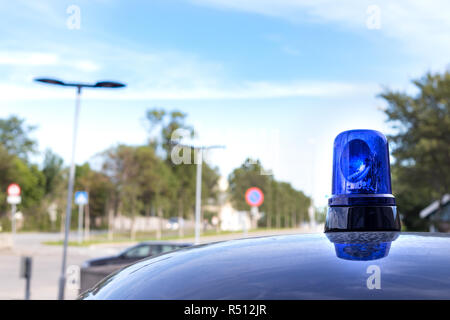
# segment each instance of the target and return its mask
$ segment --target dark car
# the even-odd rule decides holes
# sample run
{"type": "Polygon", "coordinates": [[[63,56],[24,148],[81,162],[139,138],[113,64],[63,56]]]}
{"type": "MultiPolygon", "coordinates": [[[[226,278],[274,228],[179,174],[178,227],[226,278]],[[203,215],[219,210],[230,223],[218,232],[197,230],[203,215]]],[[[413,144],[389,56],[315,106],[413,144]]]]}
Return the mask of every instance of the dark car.
{"type": "Polygon", "coordinates": [[[193,244],[187,243],[163,242],[150,241],[152,242],[143,242],[138,244],[123,251],[117,255],[93,259],[85,261],[81,267],[80,284],[80,292],[83,292],[91,287],[108,275],[124,267],[142,259],[179,249],[191,246],[193,244]]]}
{"type": "Polygon", "coordinates": [[[271,299],[450,299],[450,234],[400,232],[401,228],[399,215],[391,188],[388,145],[383,133],[371,130],[349,130],[338,135],[334,143],[332,196],[328,201],[329,207],[323,234],[310,234],[266,237],[229,241],[197,246],[142,261],[108,277],[80,297],[86,299],[271,299]]]}
{"type": "Polygon", "coordinates": [[[288,235],[235,240],[191,247],[144,260],[121,270],[105,279],[80,297],[86,299],[231,299],[259,299],[263,300],[282,299],[450,299],[450,234],[442,234],[386,232],[332,232],[334,233],[288,235]]]}

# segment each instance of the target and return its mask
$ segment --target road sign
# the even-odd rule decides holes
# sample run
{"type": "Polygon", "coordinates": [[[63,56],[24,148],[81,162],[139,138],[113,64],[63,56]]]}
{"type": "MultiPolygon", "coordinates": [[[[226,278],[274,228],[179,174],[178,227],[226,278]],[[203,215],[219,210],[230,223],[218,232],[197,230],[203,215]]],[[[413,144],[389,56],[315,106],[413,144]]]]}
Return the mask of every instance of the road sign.
{"type": "Polygon", "coordinates": [[[57,204],[53,202],[53,203],[50,204],[47,210],[48,213],[50,217],[50,220],[52,223],[56,221],[57,219],[57,208],[58,210],[57,204]]]}
{"type": "Polygon", "coordinates": [[[8,186],[7,191],[7,203],[12,205],[11,206],[11,219],[12,242],[14,242],[15,235],[16,231],[16,205],[20,203],[21,203],[21,190],[19,185],[15,183],[13,183],[8,186]]]}
{"type": "Polygon", "coordinates": [[[20,196],[21,192],[20,186],[17,184],[13,183],[8,186],[7,191],[8,196],[20,196]]]}
{"type": "Polygon", "coordinates": [[[25,300],[29,300],[30,298],[30,284],[32,268],[32,258],[30,257],[22,257],[21,259],[20,272],[20,277],[26,279],[25,300]]]}
{"type": "Polygon", "coordinates": [[[7,203],[10,204],[15,205],[21,203],[21,196],[15,195],[11,195],[7,197],[7,203]]]}
{"type": "Polygon", "coordinates": [[[80,267],[77,265],[69,265],[66,271],[67,279],[67,285],[68,289],[77,290],[81,289],[80,288],[80,267]]]}
{"type": "Polygon", "coordinates": [[[82,229],[83,227],[83,212],[84,206],[88,204],[88,192],[84,191],[79,191],[75,193],[75,203],[79,206],[78,215],[78,243],[82,243],[83,241],[82,229]]]}
{"type": "Polygon", "coordinates": [[[75,194],[75,203],[78,205],[84,205],[88,204],[88,193],[85,191],[77,191],[75,194]]]}
{"type": "Polygon", "coordinates": [[[262,191],[258,188],[257,187],[254,187],[250,188],[246,191],[245,196],[246,201],[250,206],[254,207],[258,207],[262,204],[264,200],[264,196],[262,191]]]}

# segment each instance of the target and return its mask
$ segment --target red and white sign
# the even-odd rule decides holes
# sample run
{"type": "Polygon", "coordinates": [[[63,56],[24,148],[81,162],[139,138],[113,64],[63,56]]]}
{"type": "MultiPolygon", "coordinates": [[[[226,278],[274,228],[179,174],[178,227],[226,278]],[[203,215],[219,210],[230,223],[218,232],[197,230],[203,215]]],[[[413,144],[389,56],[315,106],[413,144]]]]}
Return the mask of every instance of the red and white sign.
{"type": "Polygon", "coordinates": [[[21,199],[20,194],[21,194],[21,190],[18,184],[12,183],[14,184],[10,184],[7,189],[7,195],[8,193],[7,202],[10,204],[15,205],[21,203],[21,199]]]}
{"type": "Polygon", "coordinates": [[[250,206],[254,207],[258,207],[262,204],[264,200],[264,196],[262,190],[256,187],[251,187],[246,191],[245,196],[246,201],[250,206]]]}
{"type": "Polygon", "coordinates": [[[21,192],[21,190],[18,184],[13,183],[8,186],[7,191],[8,196],[20,196],[21,192]]]}

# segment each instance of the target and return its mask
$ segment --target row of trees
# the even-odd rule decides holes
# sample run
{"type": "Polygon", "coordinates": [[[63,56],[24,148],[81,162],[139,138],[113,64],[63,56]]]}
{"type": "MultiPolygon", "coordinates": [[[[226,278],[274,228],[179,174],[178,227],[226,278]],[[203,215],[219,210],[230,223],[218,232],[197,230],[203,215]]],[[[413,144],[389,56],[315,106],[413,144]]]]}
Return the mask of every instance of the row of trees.
{"type": "Polygon", "coordinates": [[[248,188],[257,186],[264,192],[264,202],[259,209],[266,215],[263,220],[259,222],[261,226],[265,226],[269,228],[296,227],[300,222],[309,220],[308,213],[308,209],[311,204],[311,200],[302,192],[294,189],[289,183],[276,181],[272,175],[266,175],[261,173],[267,172],[258,160],[247,159],[241,166],[233,171],[229,177],[229,190],[233,206],[238,210],[248,210],[249,207],[243,196],[248,188]]]}
{"type": "MultiPolygon", "coordinates": [[[[192,219],[194,214],[195,198],[196,164],[194,164],[194,153],[189,154],[191,164],[175,165],[171,159],[172,144],[172,135],[175,130],[182,129],[188,136],[195,137],[194,129],[186,123],[186,114],[177,111],[167,112],[162,109],[147,110],[146,116],[148,133],[148,144],[136,146],[119,144],[95,155],[91,162],[76,167],[75,190],[85,190],[89,192],[89,205],[86,211],[87,221],[102,221],[102,228],[107,227],[108,217],[125,215],[133,219],[140,216],[156,216],[162,218],[175,217],[192,219]]],[[[24,229],[55,230],[62,227],[66,202],[68,170],[59,156],[49,150],[45,151],[43,163],[39,166],[30,162],[31,155],[36,154],[36,142],[30,139],[30,133],[36,128],[25,125],[24,120],[13,116],[7,119],[0,120],[0,190],[6,190],[8,183],[17,182],[23,189],[23,201],[18,207],[26,216],[24,229]],[[52,223],[47,209],[52,205],[58,208],[58,220],[52,223]]],[[[244,204],[243,195],[249,186],[258,186],[266,193],[266,200],[262,208],[267,214],[261,225],[272,227],[283,227],[294,226],[306,218],[306,211],[309,205],[309,199],[302,193],[293,189],[289,184],[275,181],[272,176],[261,175],[261,166],[259,162],[252,165],[247,161],[229,176],[231,198],[237,210],[248,210],[248,205],[244,204]]],[[[218,185],[219,175],[218,170],[204,161],[202,169],[202,202],[217,206],[219,191],[218,185]]],[[[0,192],[0,218],[4,229],[9,229],[10,223],[5,192],[0,192]]],[[[204,219],[210,219],[214,213],[203,211],[204,219]]],[[[76,210],[74,210],[72,225],[76,225],[76,210]]],[[[136,236],[133,227],[131,237],[136,236]]],[[[184,230],[180,228],[179,232],[181,236],[184,230]]]]}

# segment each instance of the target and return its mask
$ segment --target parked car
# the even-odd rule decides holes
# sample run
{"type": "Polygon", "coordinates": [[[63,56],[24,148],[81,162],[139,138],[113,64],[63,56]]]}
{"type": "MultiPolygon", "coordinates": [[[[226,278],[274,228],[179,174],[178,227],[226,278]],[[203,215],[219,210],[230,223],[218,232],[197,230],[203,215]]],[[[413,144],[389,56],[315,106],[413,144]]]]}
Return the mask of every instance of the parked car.
{"type": "Polygon", "coordinates": [[[102,279],[112,273],[139,260],[175,250],[193,245],[189,243],[161,242],[150,241],[148,242],[142,242],[123,251],[117,255],[87,260],[82,264],[80,278],[80,292],[83,292],[97,283],[102,279]]]}
{"type": "Polygon", "coordinates": [[[166,229],[171,230],[177,230],[181,227],[182,227],[184,223],[184,219],[182,217],[181,219],[177,217],[171,217],[166,224],[166,229]]]}

